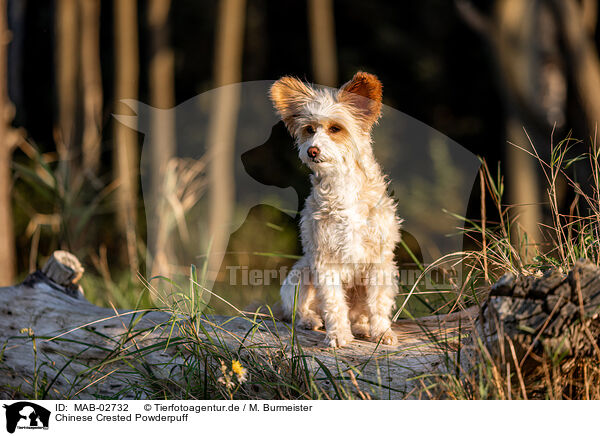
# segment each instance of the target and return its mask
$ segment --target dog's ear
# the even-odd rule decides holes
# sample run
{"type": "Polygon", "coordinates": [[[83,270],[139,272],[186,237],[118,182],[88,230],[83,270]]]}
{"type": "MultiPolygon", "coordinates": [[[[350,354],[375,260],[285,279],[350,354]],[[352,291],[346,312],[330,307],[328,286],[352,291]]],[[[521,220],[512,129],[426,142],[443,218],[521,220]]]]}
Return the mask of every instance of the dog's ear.
{"type": "Polygon", "coordinates": [[[290,131],[293,129],[293,125],[294,117],[298,115],[302,106],[307,102],[314,98],[315,94],[313,89],[306,85],[301,81],[293,77],[286,76],[281,78],[273,84],[270,90],[270,96],[275,108],[290,131]]]}
{"type": "Polygon", "coordinates": [[[355,115],[362,120],[368,131],[380,116],[382,102],[382,84],[375,75],[364,72],[357,72],[351,80],[342,86],[338,92],[337,98],[339,102],[350,105],[353,109],[355,115]]]}

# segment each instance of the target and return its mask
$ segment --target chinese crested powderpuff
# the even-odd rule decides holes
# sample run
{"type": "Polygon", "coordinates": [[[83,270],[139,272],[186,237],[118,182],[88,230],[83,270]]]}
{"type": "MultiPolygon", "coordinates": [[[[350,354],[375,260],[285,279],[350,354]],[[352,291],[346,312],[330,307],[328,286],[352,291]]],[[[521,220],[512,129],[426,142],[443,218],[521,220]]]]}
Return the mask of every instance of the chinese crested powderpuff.
{"type": "Polygon", "coordinates": [[[396,213],[396,203],[388,193],[388,183],[373,155],[371,132],[381,113],[382,85],[375,75],[359,72],[339,90],[310,86],[293,77],[283,77],[273,84],[269,94],[275,108],[293,137],[301,160],[312,170],[311,180],[312,188],[301,214],[300,227],[303,255],[285,279],[281,289],[282,304],[285,318],[290,319],[295,308],[298,325],[308,329],[320,329],[325,324],[327,346],[338,347],[348,344],[356,335],[389,345],[397,343],[391,328],[391,316],[398,288],[394,249],[400,238],[400,220],[396,213]]]}

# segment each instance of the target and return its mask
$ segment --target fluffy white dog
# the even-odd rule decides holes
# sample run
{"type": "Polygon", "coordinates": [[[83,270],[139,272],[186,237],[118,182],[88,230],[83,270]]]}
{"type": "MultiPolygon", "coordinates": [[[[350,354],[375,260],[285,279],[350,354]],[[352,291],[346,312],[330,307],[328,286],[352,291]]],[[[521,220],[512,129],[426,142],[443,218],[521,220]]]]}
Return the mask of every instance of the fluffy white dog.
{"type": "Polygon", "coordinates": [[[281,289],[282,304],[285,318],[290,319],[295,308],[298,325],[308,329],[322,328],[324,319],[328,346],[341,347],[350,342],[355,334],[390,345],[396,343],[396,337],[392,332],[390,319],[398,289],[394,249],[400,238],[400,220],[396,214],[396,204],[387,191],[388,183],[373,155],[371,131],[381,113],[382,85],[375,75],[359,72],[338,90],[312,87],[293,77],[283,77],[272,85],[270,95],[275,107],[295,141],[301,161],[314,172],[311,176],[312,190],[301,213],[301,237],[304,254],[286,278],[281,289]]]}

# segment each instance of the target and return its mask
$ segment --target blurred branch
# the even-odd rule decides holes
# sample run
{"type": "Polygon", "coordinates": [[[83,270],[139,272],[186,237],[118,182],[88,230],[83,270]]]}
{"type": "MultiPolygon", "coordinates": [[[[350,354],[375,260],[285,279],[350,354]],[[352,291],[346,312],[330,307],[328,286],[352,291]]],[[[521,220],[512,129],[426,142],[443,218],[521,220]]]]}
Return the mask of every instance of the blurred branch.
{"type": "Polygon", "coordinates": [[[510,14],[510,10],[515,8],[533,4],[529,2],[515,3],[509,6],[505,0],[496,1],[496,10],[492,16],[488,16],[481,12],[468,0],[456,0],[455,3],[459,14],[468,26],[481,35],[484,40],[490,47],[494,55],[492,60],[495,64],[498,80],[505,99],[510,99],[512,104],[518,107],[523,120],[522,124],[537,130],[547,129],[547,121],[543,112],[539,106],[540,99],[532,99],[525,90],[530,84],[527,80],[523,80],[517,73],[523,72],[522,63],[513,61],[513,57],[519,58],[518,51],[524,48],[523,41],[519,40],[524,37],[523,28],[517,22],[521,14],[510,14]],[[517,20],[514,25],[509,23],[513,18],[517,20]]]}
{"type": "Polygon", "coordinates": [[[176,260],[176,249],[181,240],[185,243],[191,240],[186,218],[193,207],[197,205],[206,190],[206,178],[205,171],[206,163],[204,159],[184,159],[173,157],[164,165],[160,189],[156,196],[158,201],[157,210],[156,242],[152,252],[153,256],[152,277],[160,274],[169,277],[177,270],[174,260],[176,260]]]}
{"type": "Polygon", "coordinates": [[[587,20],[584,14],[584,9],[576,0],[549,0],[555,12],[561,30],[574,83],[585,114],[588,127],[594,137],[600,120],[600,63],[597,48],[591,38],[585,24],[587,20]]]}

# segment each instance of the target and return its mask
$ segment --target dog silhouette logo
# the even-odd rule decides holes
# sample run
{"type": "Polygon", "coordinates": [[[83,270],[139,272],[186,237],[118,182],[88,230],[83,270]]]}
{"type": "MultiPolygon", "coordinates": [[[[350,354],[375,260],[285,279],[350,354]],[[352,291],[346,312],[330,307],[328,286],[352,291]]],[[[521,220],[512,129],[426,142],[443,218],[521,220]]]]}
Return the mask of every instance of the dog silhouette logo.
{"type": "Polygon", "coordinates": [[[20,402],[17,402],[10,405],[4,405],[6,417],[6,428],[9,433],[14,433],[17,428],[22,429],[48,429],[51,412],[43,407],[33,403],[24,401],[20,402]]]}
{"type": "MultiPolygon", "coordinates": [[[[245,307],[257,300],[264,301],[277,294],[288,271],[302,254],[298,228],[305,201],[311,190],[311,169],[301,161],[292,137],[273,108],[268,92],[274,81],[253,81],[228,85],[205,92],[170,109],[154,108],[138,101],[128,99],[120,100],[124,114],[114,114],[116,121],[139,132],[144,137],[140,157],[140,176],[147,227],[147,271],[156,279],[153,296],[158,304],[180,301],[171,291],[176,288],[187,289],[190,284],[190,265],[199,265],[198,290],[206,290],[199,299],[201,311],[213,294],[238,307],[245,307]],[[225,136],[217,134],[222,128],[220,108],[225,106],[236,109],[225,117],[231,122],[225,136]],[[165,134],[169,135],[169,150],[163,150],[165,134]]],[[[399,214],[404,219],[402,239],[404,244],[398,244],[397,259],[403,284],[412,286],[421,274],[420,265],[430,265],[443,256],[463,251],[463,243],[467,238],[455,229],[464,227],[461,215],[465,217],[481,163],[473,153],[429,126],[389,106],[384,106],[384,114],[373,133],[374,157],[389,178],[389,194],[396,201],[399,214]]],[[[432,274],[427,286],[446,289],[450,278],[455,281],[462,279],[456,264],[449,273],[432,274]]],[[[210,305],[219,310],[230,310],[226,303],[211,301],[210,305]]]]}

